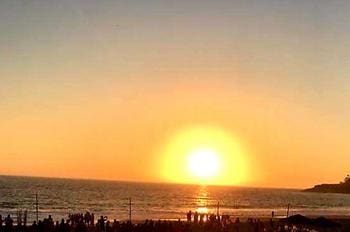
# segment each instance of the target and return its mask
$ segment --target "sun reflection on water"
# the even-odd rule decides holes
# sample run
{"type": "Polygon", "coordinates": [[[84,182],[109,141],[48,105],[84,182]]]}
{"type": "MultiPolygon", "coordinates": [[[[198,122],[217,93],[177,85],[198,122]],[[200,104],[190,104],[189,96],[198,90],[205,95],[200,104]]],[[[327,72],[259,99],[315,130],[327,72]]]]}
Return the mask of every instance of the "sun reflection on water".
{"type": "Polygon", "coordinates": [[[206,207],[199,207],[195,210],[199,213],[202,214],[207,214],[208,212],[208,208],[206,207]]]}
{"type": "Polygon", "coordinates": [[[194,198],[195,200],[196,209],[194,210],[201,214],[208,214],[209,212],[208,206],[209,196],[208,197],[209,193],[207,187],[208,186],[200,186],[196,195],[194,198]]]}

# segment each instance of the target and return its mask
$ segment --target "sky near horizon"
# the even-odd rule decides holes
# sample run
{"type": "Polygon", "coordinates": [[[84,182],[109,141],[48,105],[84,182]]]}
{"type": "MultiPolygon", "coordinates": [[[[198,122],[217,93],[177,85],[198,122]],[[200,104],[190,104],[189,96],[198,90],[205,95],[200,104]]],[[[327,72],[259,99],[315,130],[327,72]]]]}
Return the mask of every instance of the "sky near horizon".
{"type": "MultiPolygon", "coordinates": [[[[161,171],[164,167],[162,160],[178,136],[197,128],[215,128],[213,135],[226,134],[245,151],[238,156],[245,158],[247,169],[244,176],[236,184],[248,186],[281,187],[305,187],[322,182],[338,182],[349,172],[350,102],[350,1],[236,0],[189,0],[185,1],[135,0],[98,1],[84,0],[21,0],[2,0],[0,7],[0,174],[148,181],[157,182],[171,181],[186,182],[183,178],[169,180],[161,171]]],[[[224,181],[219,184],[232,184],[224,181]]]]}

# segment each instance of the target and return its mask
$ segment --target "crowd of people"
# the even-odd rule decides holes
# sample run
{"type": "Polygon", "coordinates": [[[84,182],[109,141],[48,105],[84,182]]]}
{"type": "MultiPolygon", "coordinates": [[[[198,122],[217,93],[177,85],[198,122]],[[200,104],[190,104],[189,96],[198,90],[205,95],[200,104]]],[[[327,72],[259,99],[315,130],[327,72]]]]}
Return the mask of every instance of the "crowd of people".
{"type": "Polygon", "coordinates": [[[291,227],[280,224],[276,221],[270,220],[264,221],[257,219],[248,218],[244,223],[238,218],[231,218],[227,215],[206,214],[188,211],[187,216],[187,221],[183,221],[179,220],[175,221],[167,220],[148,220],[138,223],[132,223],[129,221],[120,222],[116,220],[110,221],[106,216],[102,216],[96,221],[93,213],[87,212],[84,214],[69,214],[67,219],[61,219],[61,221],[54,222],[53,218],[50,215],[42,220],[35,221],[30,225],[23,221],[14,223],[14,221],[9,214],[5,219],[0,214],[0,232],[261,232],[268,231],[272,232],[297,231],[311,231],[304,228],[291,227]]]}

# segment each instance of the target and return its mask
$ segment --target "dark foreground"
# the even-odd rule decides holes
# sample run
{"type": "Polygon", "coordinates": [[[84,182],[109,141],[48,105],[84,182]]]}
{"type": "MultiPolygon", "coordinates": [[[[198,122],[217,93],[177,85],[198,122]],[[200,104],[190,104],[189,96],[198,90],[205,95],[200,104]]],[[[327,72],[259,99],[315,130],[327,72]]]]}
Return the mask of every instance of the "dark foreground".
{"type": "Polygon", "coordinates": [[[131,223],[130,221],[120,222],[116,220],[110,221],[105,217],[101,217],[95,222],[93,214],[79,214],[69,215],[68,219],[54,222],[51,216],[43,220],[35,221],[29,226],[25,220],[19,220],[15,226],[13,219],[9,216],[5,218],[0,218],[0,232],[266,232],[277,232],[322,231],[332,231],[341,232],[350,231],[350,219],[345,219],[331,220],[324,218],[310,219],[300,215],[296,215],[286,219],[257,219],[249,218],[244,220],[223,215],[223,216],[210,215],[206,217],[198,217],[198,219],[190,218],[186,221],[176,220],[178,221],[166,220],[149,220],[131,223]]]}

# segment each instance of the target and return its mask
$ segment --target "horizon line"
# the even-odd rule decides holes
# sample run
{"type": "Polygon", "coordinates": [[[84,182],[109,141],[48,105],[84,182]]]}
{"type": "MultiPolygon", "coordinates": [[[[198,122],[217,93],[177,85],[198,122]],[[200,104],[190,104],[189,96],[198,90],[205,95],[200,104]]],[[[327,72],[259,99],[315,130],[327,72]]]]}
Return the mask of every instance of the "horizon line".
{"type": "Polygon", "coordinates": [[[179,182],[175,182],[147,181],[132,180],[118,179],[104,179],[94,178],[72,177],[66,177],[48,176],[30,175],[2,174],[0,173],[0,177],[13,177],[32,178],[53,179],[69,180],[76,181],[90,181],[111,182],[121,182],[125,183],[146,184],[154,184],[175,185],[181,185],[198,186],[219,187],[245,188],[271,189],[275,189],[296,190],[302,190],[306,188],[280,187],[270,187],[258,186],[236,185],[230,185],[208,184],[203,184],[189,183],[179,182]]]}

